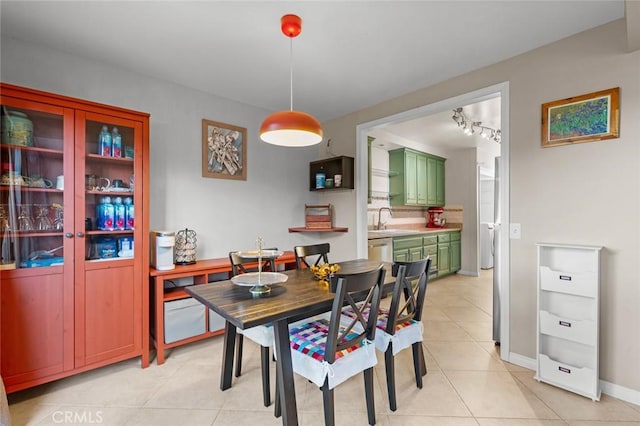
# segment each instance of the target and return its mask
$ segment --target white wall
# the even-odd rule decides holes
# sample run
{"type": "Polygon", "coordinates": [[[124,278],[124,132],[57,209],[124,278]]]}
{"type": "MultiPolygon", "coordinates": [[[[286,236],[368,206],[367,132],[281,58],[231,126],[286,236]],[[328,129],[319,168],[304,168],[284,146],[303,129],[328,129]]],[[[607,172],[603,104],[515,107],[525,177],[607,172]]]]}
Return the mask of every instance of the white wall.
{"type": "Polygon", "coordinates": [[[478,196],[476,151],[475,147],[461,150],[450,151],[445,162],[445,194],[447,206],[462,206],[463,212],[463,230],[461,234],[461,273],[468,275],[475,275],[479,274],[478,267],[477,238],[478,228],[477,212],[478,208],[477,201],[478,196]]]}
{"type": "Polygon", "coordinates": [[[1,75],[4,82],[151,113],[150,128],[150,229],[180,230],[186,227],[196,230],[198,237],[198,258],[225,257],[230,250],[254,248],[256,237],[262,236],[267,245],[290,250],[296,244],[317,242],[319,234],[289,234],[288,227],[304,226],[304,205],[319,201],[308,187],[309,162],[317,158],[316,148],[289,149],[268,145],[260,141],[257,135],[259,126],[268,111],[213,96],[174,84],[143,76],[57,51],[2,37],[1,75]],[[247,181],[240,181],[205,178],[201,177],[201,122],[204,118],[247,128],[247,181]]]}
{"type": "MultiPolygon", "coordinates": [[[[640,320],[640,272],[637,266],[640,258],[640,166],[640,145],[637,140],[640,130],[640,51],[626,52],[625,20],[619,20],[493,65],[325,123],[325,133],[355,150],[356,126],[503,82],[509,81],[511,182],[511,221],[522,224],[522,240],[511,240],[510,269],[511,352],[530,358],[536,357],[536,258],[535,243],[542,241],[602,245],[606,247],[602,261],[601,350],[600,379],[640,393],[640,333],[636,330],[640,320]],[[621,121],[620,139],[543,149],[540,145],[540,110],[543,103],[613,87],[621,87],[621,121]]],[[[350,199],[346,209],[353,211],[348,226],[355,226],[356,199],[350,199]]],[[[356,235],[350,234],[350,245],[357,246],[356,235]]]]}

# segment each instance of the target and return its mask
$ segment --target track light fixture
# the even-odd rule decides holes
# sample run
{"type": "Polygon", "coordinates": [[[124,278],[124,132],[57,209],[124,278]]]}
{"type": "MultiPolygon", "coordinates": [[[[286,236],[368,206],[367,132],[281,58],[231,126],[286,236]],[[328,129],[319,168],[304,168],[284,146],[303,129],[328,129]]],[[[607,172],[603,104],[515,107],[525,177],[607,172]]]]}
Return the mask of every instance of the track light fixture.
{"type": "Polygon", "coordinates": [[[459,107],[453,110],[454,113],[452,118],[465,134],[470,136],[479,131],[481,136],[485,139],[495,141],[493,142],[501,143],[501,130],[482,125],[482,122],[470,120],[464,113],[462,107],[459,107]]]}

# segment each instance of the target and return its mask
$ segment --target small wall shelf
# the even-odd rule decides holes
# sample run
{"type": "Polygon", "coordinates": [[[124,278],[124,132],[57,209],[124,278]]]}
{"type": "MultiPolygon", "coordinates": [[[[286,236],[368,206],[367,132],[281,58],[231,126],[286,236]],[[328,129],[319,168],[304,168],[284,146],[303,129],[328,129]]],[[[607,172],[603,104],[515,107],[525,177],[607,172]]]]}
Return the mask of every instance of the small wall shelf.
{"type": "Polygon", "coordinates": [[[308,232],[306,233],[313,232],[348,232],[348,228],[347,227],[343,227],[321,228],[316,228],[297,227],[288,228],[290,233],[301,232],[308,232]]]}
{"type": "Polygon", "coordinates": [[[346,189],[354,189],[354,157],[339,156],[331,158],[315,161],[310,163],[309,185],[310,191],[328,191],[346,189]],[[342,183],[340,187],[326,188],[316,188],[316,173],[325,173],[326,178],[330,178],[335,180],[334,175],[342,175],[342,183]]]}

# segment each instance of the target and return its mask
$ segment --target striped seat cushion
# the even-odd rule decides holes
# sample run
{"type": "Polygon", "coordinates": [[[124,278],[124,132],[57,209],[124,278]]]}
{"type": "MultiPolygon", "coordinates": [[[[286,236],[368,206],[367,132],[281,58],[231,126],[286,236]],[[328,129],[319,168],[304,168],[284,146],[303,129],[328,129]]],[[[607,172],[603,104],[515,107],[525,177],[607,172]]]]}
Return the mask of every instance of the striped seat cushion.
{"type": "MultiPolygon", "coordinates": [[[[376,323],[377,329],[384,331],[386,330],[389,316],[389,311],[384,308],[380,308],[378,312],[378,317],[376,323]]],[[[410,319],[397,324],[396,323],[395,332],[397,332],[401,329],[412,325],[417,323],[417,321],[410,319]]],[[[357,318],[355,312],[351,306],[350,306],[343,309],[342,314],[347,317],[353,319],[357,318]]],[[[366,309],[363,313],[364,318],[368,319],[369,309],[366,309]]]]}
{"type": "MultiPolygon", "coordinates": [[[[421,321],[417,321],[412,319],[401,322],[396,325],[393,335],[389,334],[385,331],[389,316],[389,310],[380,307],[376,323],[375,346],[379,351],[384,352],[388,349],[389,344],[393,343],[392,351],[394,356],[402,350],[417,342],[423,341],[423,326],[421,321]]],[[[349,322],[356,318],[354,310],[350,307],[345,307],[342,312],[342,322],[349,322]]],[[[368,318],[369,311],[366,308],[363,313],[364,319],[368,318]]],[[[362,326],[358,323],[353,328],[357,330],[361,330],[362,326]]]]}
{"type": "MultiPolygon", "coordinates": [[[[320,362],[324,360],[326,345],[327,335],[329,328],[329,321],[325,319],[317,319],[306,323],[300,324],[294,327],[290,327],[290,343],[292,350],[297,351],[303,354],[307,355],[320,362]]],[[[336,353],[336,360],[337,360],[363,346],[362,342],[336,353]]],[[[353,338],[357,336],[356,332],[351,332],[347,335],[347,339],[353,338]]],[[[341,326],[340,333],[344,332],[344,327],[341,326]]]]}
{"type": "MultiPolygon", "coordinates": [[[[359,373],[376,365],[377,361],[374,345],[365,340],[337,353],[335,361],[330,364],[324,360],[327,336],[329,328],[329,321],[325,318],[316,318],[303,322],[289,324],[289,333],[293,370],[314,383],[318,386],[322,386],[326,379],[330,389],[359,373]]],[[[347,337],[354,337],[356,333],[350,332],[347,337]]],[[[342,325],[340,332],[344,331],[342,325]]]]}

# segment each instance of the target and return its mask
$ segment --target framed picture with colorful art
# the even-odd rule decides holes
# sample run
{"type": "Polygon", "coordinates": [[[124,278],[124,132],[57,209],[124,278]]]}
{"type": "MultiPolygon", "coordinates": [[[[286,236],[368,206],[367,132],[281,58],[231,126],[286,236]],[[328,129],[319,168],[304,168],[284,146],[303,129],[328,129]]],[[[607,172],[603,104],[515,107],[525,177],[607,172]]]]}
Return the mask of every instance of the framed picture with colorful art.
{"type": "Polygon", "coordinates": [[[542,104],[542,146],[546,147],[585,142],[597,141],[619,137],[619,87],[605,90],[542,104]]]}
{"type": "Polygon", "coordinates": [[[229,179],[246,180],[246,164],[247,154],[246,137],[247,133],[245,128],[223,123],[202,119],[202,177],[229,179]]]}

